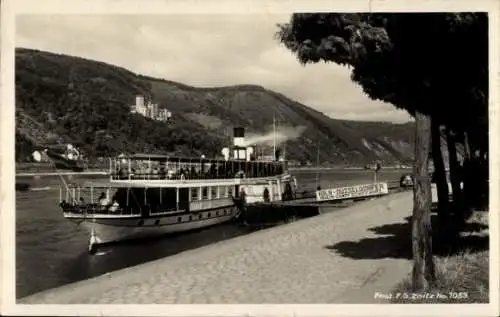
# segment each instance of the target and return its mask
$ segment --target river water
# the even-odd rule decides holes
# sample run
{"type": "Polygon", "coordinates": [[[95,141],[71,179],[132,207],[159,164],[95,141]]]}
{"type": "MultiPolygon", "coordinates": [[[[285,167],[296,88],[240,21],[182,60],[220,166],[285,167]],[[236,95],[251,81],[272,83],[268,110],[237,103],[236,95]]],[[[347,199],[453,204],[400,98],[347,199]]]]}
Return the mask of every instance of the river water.
{"type": "MultiPolygon", "coordinates": [[[[16,192],[16,297],[20,298],[37,292],[104,274],[108,272],[154,260],[223,240],[246,234],[258,229],[245,227],[235,223],[228,223],[192,232],[172,235],[161,238],[125,243],[104,248],[95,255],[91,255],[87,252],[88,242],[88,232],[63,218],[62,214],[58,206],[60,178],[52,176],[36,176],[34,177],[18,177],[16,181],[29,184],[31,191],[16,192]]],[[[373,180],[373,172],[364,170],[323,170],[319,171],[295,171],[300,190],[314,190],[319,182],[322,188],[327,188],[369,183],[373,180]]],[[[379,173],[378,180],[391,182],[398,181],[400,176],[408,171],[394,170],[383,170],[379,173]]],[[[75,182],[88,180],[92,177],[65,176],[66,181],[75,182]]]]}

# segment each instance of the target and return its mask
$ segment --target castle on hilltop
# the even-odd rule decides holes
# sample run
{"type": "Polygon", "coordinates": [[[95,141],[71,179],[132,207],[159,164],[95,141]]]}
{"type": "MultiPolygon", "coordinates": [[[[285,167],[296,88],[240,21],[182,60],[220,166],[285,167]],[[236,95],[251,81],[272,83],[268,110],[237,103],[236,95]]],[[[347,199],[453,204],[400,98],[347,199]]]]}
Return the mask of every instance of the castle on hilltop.
{"type": "Polygon", "coordinates": [[[144,96],[138,95],[136,98],[136,103],[131,106],[131,113],[136,113],[144,116],[151,119],[159,121],[169,121],[171,118],[171,113],[165,108],[159,110],[158,104],[153,103],[149,100],[145,100],[144,96]]]}

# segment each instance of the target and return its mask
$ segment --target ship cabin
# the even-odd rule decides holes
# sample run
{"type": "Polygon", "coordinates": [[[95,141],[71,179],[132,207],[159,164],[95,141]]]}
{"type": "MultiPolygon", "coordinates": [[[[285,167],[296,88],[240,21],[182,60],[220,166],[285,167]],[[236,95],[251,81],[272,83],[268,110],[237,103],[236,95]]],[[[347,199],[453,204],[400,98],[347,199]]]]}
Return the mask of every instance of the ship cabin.
{"type": "Polygon", "coordinates": [[[206,210],[217,209],[217,214],[223,209],[230,213],[235,204],[234,199],[238,185],[232,184],[227,184],[206,186],[174,187],[151,186],[146,183],[137,183],[132,187],[126,183],[96,182],[88,182],[81,185],[73,185],[66,187],[65,192],[61,187],[59,200],[65,216],[69,218],[83,216],[88,217],[139,217],[143,218],[163,216],[180,213],[205,211],[206,210]]]}

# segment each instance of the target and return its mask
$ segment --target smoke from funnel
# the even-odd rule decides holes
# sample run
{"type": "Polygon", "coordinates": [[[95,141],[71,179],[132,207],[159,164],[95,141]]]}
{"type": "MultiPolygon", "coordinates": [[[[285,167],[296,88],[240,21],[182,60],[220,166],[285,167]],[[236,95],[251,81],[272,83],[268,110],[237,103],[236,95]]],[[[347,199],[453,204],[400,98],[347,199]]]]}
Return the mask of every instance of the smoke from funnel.
{"type": "Polygon", "coordinates": [[[287,141],[299,138],[301,134],[305,131],[306,127],[302,126],[295,127],[289,126],[280,126],[279,129],[275,132],[272,130],[263,134],[250,134],[246,137],[242,146],[255,145],[265,145],[272,146],[276,139],[276,147],[283,143],[287,141]]]}

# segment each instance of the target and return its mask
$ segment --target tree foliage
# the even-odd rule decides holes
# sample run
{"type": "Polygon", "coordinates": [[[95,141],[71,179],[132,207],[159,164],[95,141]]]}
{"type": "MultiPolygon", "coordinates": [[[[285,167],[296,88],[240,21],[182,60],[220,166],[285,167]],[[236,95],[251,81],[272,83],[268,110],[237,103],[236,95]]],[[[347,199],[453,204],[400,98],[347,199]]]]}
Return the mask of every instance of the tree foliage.
{"type": "Polygon", "coordinates": [[[361,85],[364,92],[373,99],[385,101],[414,114],[416,109],[430,115],[454,130],[461,132],[468,127],[473,127],[476,132],[478,124],[487,125],[488,96],[488,19],[485,13],[434,13],[422,14],[414,13],[334,14],[294,14],[288,23],[279,26],[278,39],[289,49],[296,54],[301,63],[331,62],[352,67],[352,79],[361,85]]]}
{"type": "MultiPolygon", "coordinates": [[[[427,170],[431,135],[439,186],[440,201],[442,205],[448,202],[447,188],[440,148],[440,126],[445,125],[447,129],[470,138],[474,149],[487,150],[488,78],[488,16],[483,13],[381,13],[367,14],[355,13],[343,14],[321,13],[293,14],[288,23],[280,25],[276,36],[288,49],[295,53],[302,64],[322,62],[332,62],[350,67],[352,80],[360,85],[369,98],[385,101],[407,111],[416,118],[416,147],[414,168],[416,183],[414,191],[413,236],[414,265],[413,280],[415,288],[428,288],[434,279],[434,268],[432,258],[432,241],[430,235],[430,183],[427,170]]],[[[451,159],[457,157],[452,152],[451,159]]]]}

